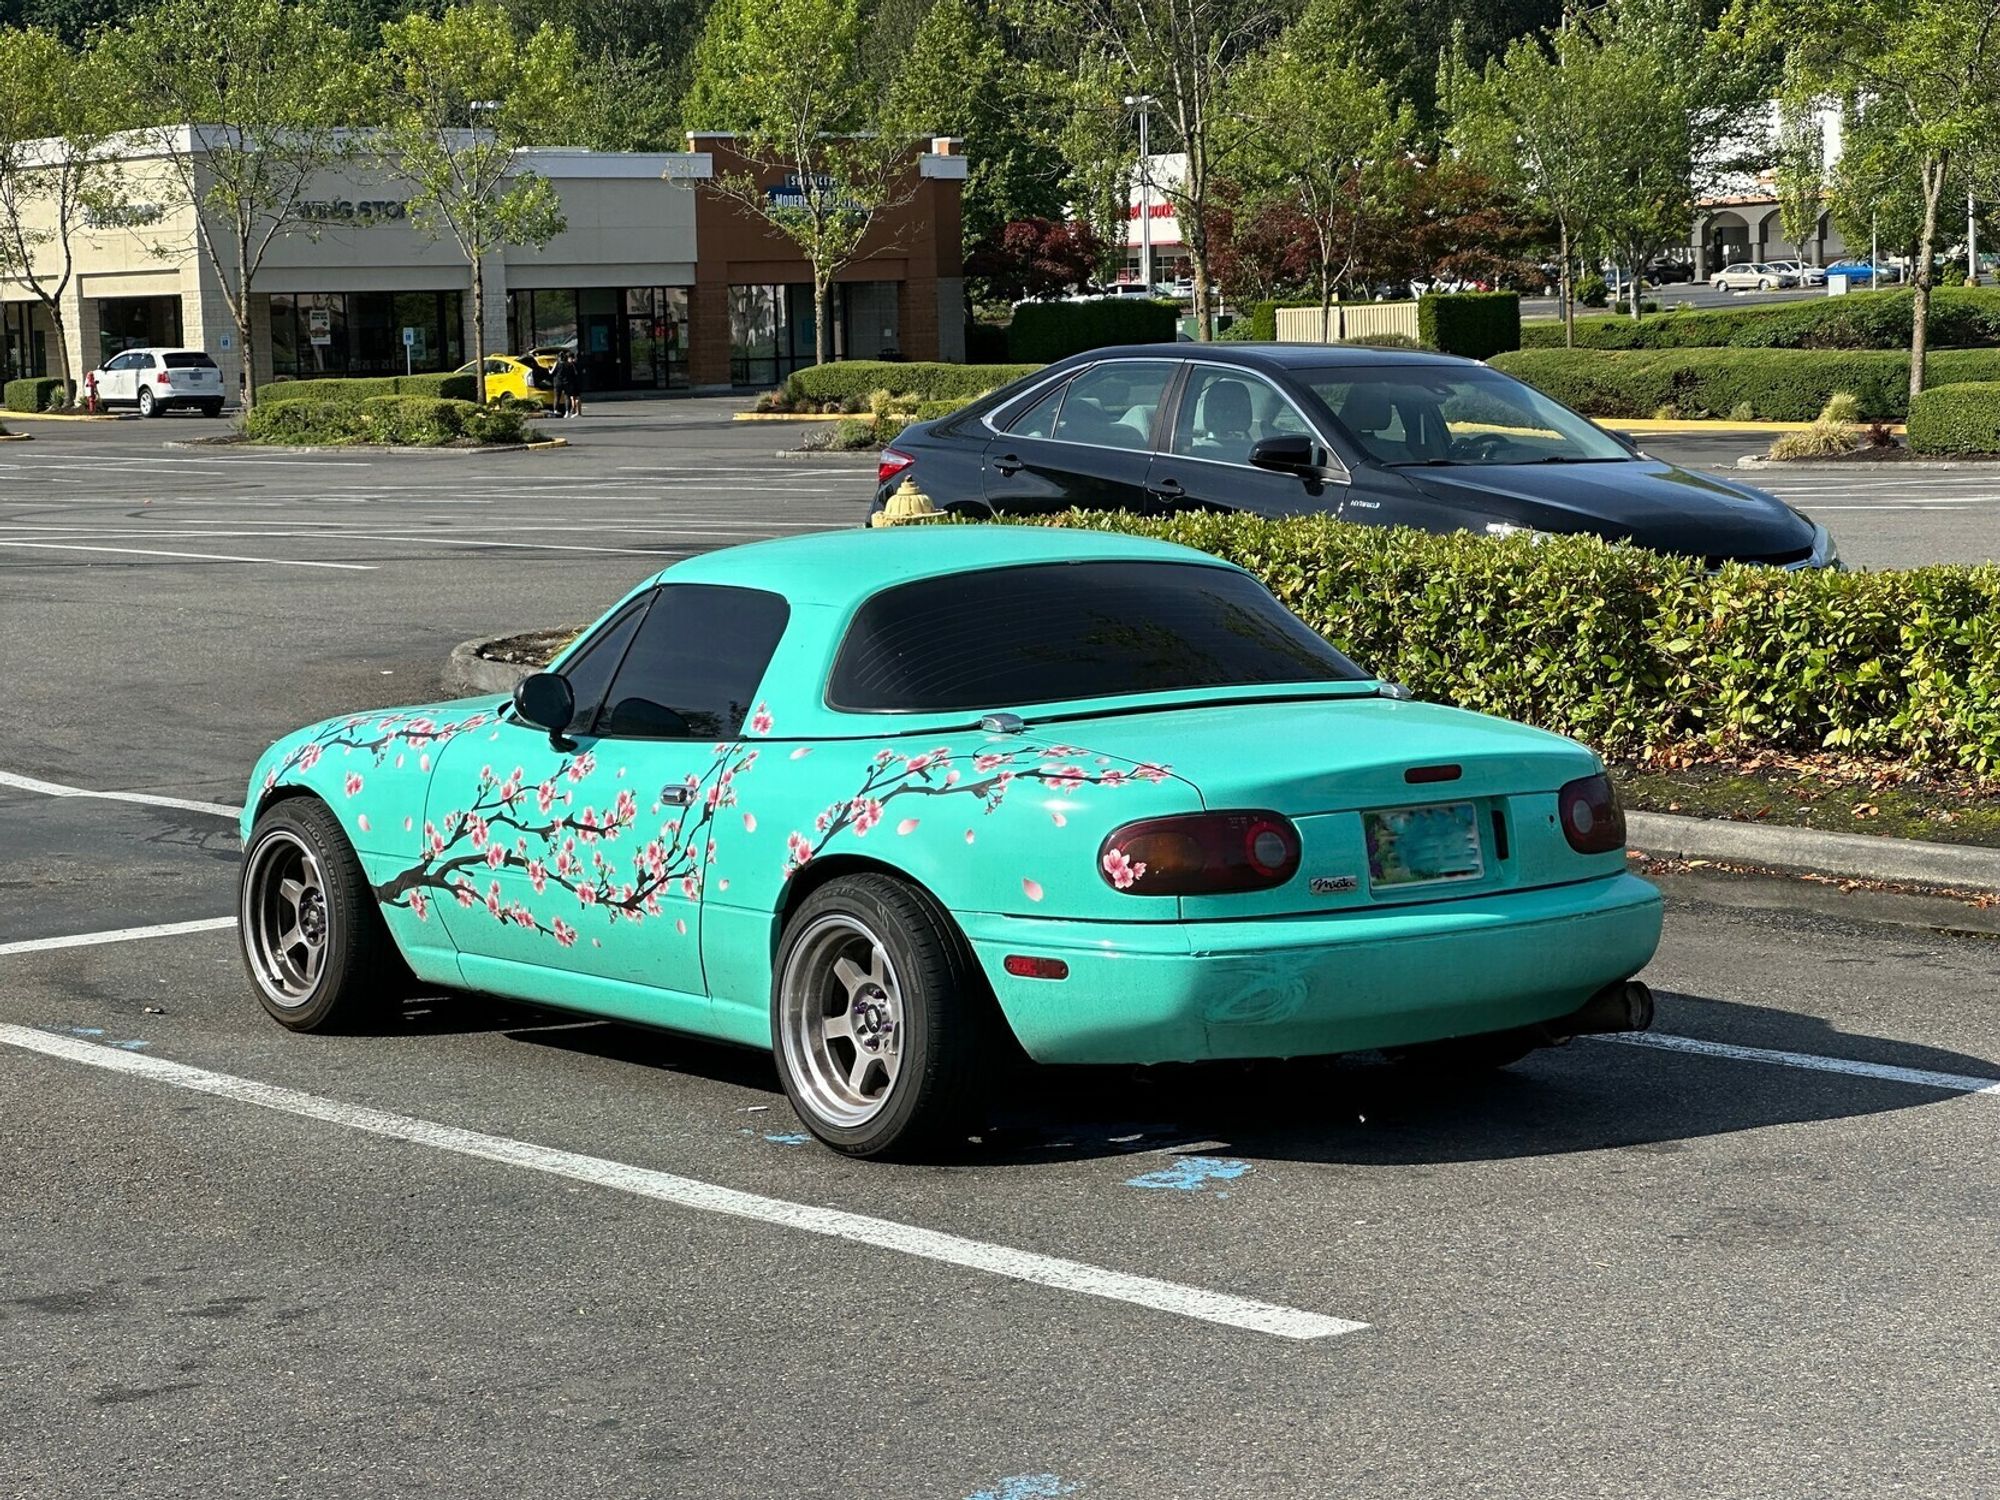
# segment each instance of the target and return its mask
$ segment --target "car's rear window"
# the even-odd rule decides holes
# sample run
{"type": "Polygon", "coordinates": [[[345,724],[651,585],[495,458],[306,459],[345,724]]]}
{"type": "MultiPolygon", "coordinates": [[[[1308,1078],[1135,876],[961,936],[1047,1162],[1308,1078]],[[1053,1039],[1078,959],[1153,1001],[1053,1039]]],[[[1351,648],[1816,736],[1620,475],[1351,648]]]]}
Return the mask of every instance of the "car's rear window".
{"type": "Polygon", "coordinates": [[[883,590],[857,611],[830,673],[828,702],[837,709],[856,711],[943,711],[972,710],[1200,688],[1363,680],[1369,675],[1285,609],[1254,579],[1228,568],[1164,562],[1104,561],[1028,565],[920,580],[883,590]]]}
{"type": "Polygon", "coordinates": [[[163,363],[167,369],[212,369],[217,368],[213,359],[204,353],[192,352],[188,353],[170,353],[164,356],[163,363]]]}

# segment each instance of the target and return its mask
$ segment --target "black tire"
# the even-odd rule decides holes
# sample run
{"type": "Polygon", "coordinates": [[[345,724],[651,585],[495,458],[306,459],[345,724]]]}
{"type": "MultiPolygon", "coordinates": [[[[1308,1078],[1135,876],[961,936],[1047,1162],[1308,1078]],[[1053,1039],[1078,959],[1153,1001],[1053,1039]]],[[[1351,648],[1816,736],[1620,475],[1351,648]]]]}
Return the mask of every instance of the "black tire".
{"type": "Polygon", "coordinates": [[[218,400],[202,403],[200,410],[203,416],[210,419],[216,419],[221,417],[223,410],[223,401],[218,400]]]}
{"type": "Polygon", "coordinates": [[[1547,1043],[1536,1029],[1524,1028],[1448,1039],[1393,1050],[1388,1054],[1397,1065],[1423,1076],[1440,1080],[1472,1079],[1507,1068],[1547,1043]]]}
{"type": "Polygon", "coordinates": [[[157,407],[156,399],[150,387],[140,387],[137,398],[137,404],[139,415],[143,418],[150,418],[156,415],[157,407]]]}
{"type": "Polygon", "coordinates": [[[984,1099],[983,1077],[1011,1060],[990,993],[968,949],[946,914],[926,892],[885,874],[863,873],[830,880],[807,897],[787,922],[774,968],[772,998],[773,1041],[780,1078],[799,1118],[817,1138],[839,1152],[858,1157],[926,1158],[962,1135],[984,1099]],[[893,1018],[894,1068],[881,1059],[886,1045],[879,1021],[870,1027],[867,1043],[879,1060],[872,1066],[862,1063],[864,1010],[893,1018]],[[869,963],[857,986],[837,977],[838,963],[878,952],[883,964],[869,963]],[[857,1066],[866,1074],[864,1084],[849,1091],[844,1081],[857,1066]],[[878,1069],[885,1080],[878,1095],[866,1092],[878,1069]],[[849,1035],[827,1035],[824,1029],[845,1021],[849,1035]]]}
{"type": "Polygon", "coordinates": [[[238,894],[239,946],[252,987],[268,1014],[288,1029],[305,1032],[363,1030],[387,1017],[409,990],[410,978],[354,852],[332,811],[314,797],[296,797],[275,804],[258,818],[245,849],[238,894]],[[287,883],[301,887],[300,896],[287,896],[287,883]],[[286,942],[287,931],[300,935],[298,942],[286,942]]]}

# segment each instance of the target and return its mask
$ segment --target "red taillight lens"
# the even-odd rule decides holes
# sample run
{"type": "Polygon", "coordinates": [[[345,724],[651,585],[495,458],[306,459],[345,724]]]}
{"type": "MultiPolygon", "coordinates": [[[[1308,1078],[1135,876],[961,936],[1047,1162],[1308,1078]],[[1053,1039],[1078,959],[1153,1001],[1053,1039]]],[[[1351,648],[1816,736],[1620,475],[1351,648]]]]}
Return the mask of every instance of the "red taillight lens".
{"type": "Polygon", "coordinates": [[[159,372],[155,378],[155,384],[159,386],[171,386],[171,380],[170,373],[164,369],[159,372]]]}
{"type": "Polygon", "coordinates": [[[887,482],[909,468],[915,461],[914,456],[891,448],[882,450],[878,463],[878,485],[887,482]]]}
{"type": "Polygon", "coordinates": [[[1566,840],[1573,849],[1583,854],[1602,854],[1623,848],[1626,838],[1625,817],[1607,775],[1600,773],[1567,783],[1558,792],[1558,813],[1566,840]]]}
{"type": "Polygon", "coordinates": [[[1137,895],[1193,895],[1253,891],[1276,887],[1292,879],[1300,865],[1300,842],[1296,827],[1281,814],[1258,809],[1145,819],[1122,826],[1105,839],[1099,850],[1099,873],[1116,889],[1137,895]]]}

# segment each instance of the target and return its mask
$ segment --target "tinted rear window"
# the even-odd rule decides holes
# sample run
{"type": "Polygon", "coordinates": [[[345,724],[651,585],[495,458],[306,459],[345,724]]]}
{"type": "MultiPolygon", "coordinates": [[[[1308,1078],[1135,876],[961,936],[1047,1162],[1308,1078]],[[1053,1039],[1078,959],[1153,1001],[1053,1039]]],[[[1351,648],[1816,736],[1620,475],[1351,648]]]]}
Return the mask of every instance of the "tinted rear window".
{"type": "Polygon", "coordinates": [[[164,356],[164,367],[171,369],[213,369],[217,368],[213,359],[203,353],[172,353],[164,356]]]}
{"type": "Polygon", "coordinates": [[[836,708],[859,711],[955,711],[1202,688],[1365,679],[1368,675],[1283,607],[1252,578],[1232,570],[1195,564],[1114,561],[1031,565],[923,580],[884,590],[858,610],[830,673],[828,700],[836,708]]]}

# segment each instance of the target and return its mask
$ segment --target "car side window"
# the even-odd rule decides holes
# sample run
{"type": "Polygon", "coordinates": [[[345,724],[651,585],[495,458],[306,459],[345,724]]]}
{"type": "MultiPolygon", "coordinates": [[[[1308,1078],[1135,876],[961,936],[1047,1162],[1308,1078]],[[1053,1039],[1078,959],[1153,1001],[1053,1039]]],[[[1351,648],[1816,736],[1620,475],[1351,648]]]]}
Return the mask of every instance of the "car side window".
{"type": "Polygon", "coordinates": [[[139,355],[135,357],[135,366],[142,369],[152,369],[155,365],[155,359],[150,355],[139,355]]]}
{"type": "Polygon", "coordinates": [[[1015,436],[1045,438],[1051,437],[1068,382],[1060,382],[1032,405],[1009,426],[1008,431],[1015,436]]]}
{"type": "Polygon", "coordinates": [[[1279,435],[1310,435],[1310,430],[1281,394],[1265,380],[1246,371],[1197,365],[1181,397],[1168,450],[1177,455],[1247,466],[1251,447],[1263,438],[1279,435]]]}
{"type": "Polygon", "coordinates": [[[1168,360],[1111,360],[1087,370],[1071,381],[1051,436],[1059,440],[1110,448],[1145,450],[1150,446],[1152,426],[1166,388],[1177,366],[1168,360]]]}
{"type": "Polygon", "coordinates": [[[575,706],[568,728],[569,733],[591,733],[612,679],[627,651],[653,597],[646,595],[634,600],[603,626],[561,667],[561,674],[570,682],[575,706]]]}
{"type": "Polygon", "coordinates": [[[781,595],[757,589],[721,585],[669,584],[660,588],[611,684],[597,730],[610,738],[727,740],[740,733],[789,616],[789,606],[781,595]]]}

